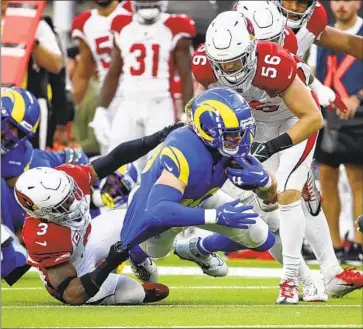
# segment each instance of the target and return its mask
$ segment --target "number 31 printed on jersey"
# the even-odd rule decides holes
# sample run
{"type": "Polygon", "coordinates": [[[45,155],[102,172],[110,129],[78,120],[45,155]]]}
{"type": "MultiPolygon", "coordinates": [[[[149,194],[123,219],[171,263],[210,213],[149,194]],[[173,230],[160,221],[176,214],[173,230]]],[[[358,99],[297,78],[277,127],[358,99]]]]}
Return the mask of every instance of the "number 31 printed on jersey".
{"type": "Polygon", "coordinates": [[[151,72],[153,77],[157,77],[158,75],[159,56],[160,52],[160,44],[152,44],[150,48],[147,49],[145,45],[140,43],[141,44],[136,44],[132,45],[130,49],[130,53],[136,53],[136,60],[138,64],[130,68],[131,75],[135,76],[139,76],[145,73],[146,69],[146,60],[149,55],[150,57],[150,51],[152,58],[152,70],[151,72]]]}

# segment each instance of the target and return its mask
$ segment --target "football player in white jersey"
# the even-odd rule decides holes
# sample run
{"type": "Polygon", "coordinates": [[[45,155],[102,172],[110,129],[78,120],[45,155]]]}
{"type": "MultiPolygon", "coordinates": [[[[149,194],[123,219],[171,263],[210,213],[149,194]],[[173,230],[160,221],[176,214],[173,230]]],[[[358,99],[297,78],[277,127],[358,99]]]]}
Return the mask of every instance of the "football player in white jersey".
{"type": "Polygon", "coordinates": [[[72,38],[79,41],[80,53],[81,58],[72,78],[73,90],[73,98],[75,103],[79,104],[83,98],[88,86],[89,80],[94,73],[96,68],[101,86],[111,63],[112,35],[110,31],[111,27],[111,23],[114,17],[119,14],[129,14],[127,2],[121,2],[113,0],[109,1],[101,0],[95,0],[96,8],[85,11],[75,17],[72,23],[72,38]]]}
{"type": "Polygon", "coordinates": [[[327,25],[327,14],[324,6],[315,0],[277,0],[277,5],[281,7],[283,14],[286,16],[287,20],[286,24],[295,32],[298,40],[299,47],[297,55],[302,58],[313,43],[319,46],[336,50],[338,52],[344,52],[353,56],[363,61],[363,44],[362,37],[345,33],[333,27],[327,25]]]}
{"type": "MultiPolygon", "coordinates": [[[[132,1],[134,16],[119,15],[112,21],[112,31],[114,35],[114,46],[112,54],[112,62],[101,91],[100,107],[96,111],[94,121],[95,134],[102,143],[109,143],[110,150],[121,141],[132,139],[157,130],[161,126],[175,122],[176,118],[172,97],[170,91],[170,82],[174,74],[174,65],[181,80],[183,104],[186,104],[193,97],[193,82],[191,70],[190,39],[196,35],[195,23],[186,15],[172,15],[165,13],[167,6],[167,1],[132,1]],[[111,125],[107,118],[108,108],[116,92],[119,81],[122,94],[122,99],[111,125]]],[[[144,160],[137,164],[139,169],[143,168],[144,160]]]]}

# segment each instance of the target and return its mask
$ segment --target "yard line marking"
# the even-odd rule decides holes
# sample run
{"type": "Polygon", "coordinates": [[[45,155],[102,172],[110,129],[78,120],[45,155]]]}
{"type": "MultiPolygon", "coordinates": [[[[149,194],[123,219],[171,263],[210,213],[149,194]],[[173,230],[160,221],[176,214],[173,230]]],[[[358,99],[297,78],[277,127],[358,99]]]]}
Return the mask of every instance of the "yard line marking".
{"type": "MultiPolygon", "coordinates": [[[[52,328],[79,329],[90,328],[99,329],[97,328],[117,329],[146,328],[169,328],[180,329],[184,328],[186,329],[190,328],[203,329],[211,328],[216,329],[239,328],[280,328],[283,326],[283,328],[363,328],[359,325],[349,324],[329,324],[299,325],[278,325],[272,324],[274,325],[221,325],[199,326],[171,326],[167,327],[163,326],[156,326],[158,327],[152,326],[125,326],[117,327],[113,326],[91,327],[86,326],[80,327],[54,327],[52,328]]],[[[47,327],[26,327],[30,329],[37,328],[49,328],[47,327]]]]}
{"type": "MultiPolygon", "coordinates": [[[[161,304],[157,305],[123,305],[119,306],[111,305],[83,305],[79,306],[63,305],[26,305],[22,306],[16,305],[4,305],[0,308],[5,309],[29,309],[36,308],[40,309],[44,308],[45,309],[52,308],[50,309],[61,308],[115,308],[117,307],[126,308],[176,308],[174,307],[183,308],[204,308],[206,307],[211,308],[232,307],[251,308],[268,307],[273,308],[277,308],[278,306],[274,304],[260,305],[233,304],[212,304],[214,305],[208,304],[193,305],[187,304],[161,304]]],[[[337,308],[341,307],[356,308],[361,308],[363,305],[355,304],[319,304],[309,305],[302,304],[294,306],[289,304],[289,309],[294,307],[299,308],[337,308]]]]}
{"type": "MultiPolygon", "coordinates": [[[[178,290],[189,290],[193,289],[196,290],[211,290],[228,289],[232,289],[230,290],[236,289],[247,290],[268,289],[275,289],[278,287],[273,285],[269,286],[251,286],[235,285],[233,286],[169,286],[169,289],[178,290]]],[[[14,288],[8,287],[4,287],[6,288],[1,288],[1,291],[26,291],[31,290],[45,290],[44,287],[18,287],[14,288]]]]}

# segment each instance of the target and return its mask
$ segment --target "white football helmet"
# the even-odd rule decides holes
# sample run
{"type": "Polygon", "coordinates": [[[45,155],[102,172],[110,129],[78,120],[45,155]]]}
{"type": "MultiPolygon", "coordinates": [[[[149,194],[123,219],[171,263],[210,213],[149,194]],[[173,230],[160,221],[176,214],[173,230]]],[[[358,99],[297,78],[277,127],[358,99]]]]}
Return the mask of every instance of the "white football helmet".
{"type": "Polygon", "coordinates": [[[86,219],[90,216],[84,216],[88,210],[88,200],[73,178],[64,172],[52,168],[42,167],[37,167],[24,172],[18,179],[15,185],[14,192],[17,201],[22,208],[30,215],[43,220],[61,225],[67,225],[71,222],[76,224],[71,226],[84,226],[86,219]]]}
{"type": "Polygon", "coordinates": [[[167,11],[168,3],[168,1],[164,1],[142,0],[140,1],[132,1],[132,7],[135,14],[139,22],[143,24],[150,24],[157,20],[161,13],[167,11]]]}
{"type": "Polygon", "coordinates": [[[318,1],[314,0],[305,0],[287,1],[284,3],[289,3],[289,7],[284,7],[281,0],[277,0],[276,4],[281,10],[282,14],[286,17],[286,25],[290,28],[296,31],[310,18],[313,13],[315,7],[318,1]],[[304,12],[300,12],[290,9],[290,5],[295,5],[295,7],[303,4],[306,3],[307,7],[304,12]]]}
{"type": "Polygon", "coordinates": [[[255,32],[255,36],[257,40],[261,40],[270,41],[276,43],[281,44],[283,39],[285,22],[286,20],[283,16],[278,6],[272,1],[238,1],[237,5],[236,10],[241,13],[246,17],[250,19],[254,27],[255,32]]]}
{"type": "Polygon", "coordinates": [[[249,19],[243,16],[240,12],[234,11],[227,11],[221,13],[212,21],[207,30],[205,46],[206,48],[206,54],[219,81],[223,85],[229,88],[247,90],[250,86],[257,68],[256,45],[256,41],[253,26],[249,19]]]}

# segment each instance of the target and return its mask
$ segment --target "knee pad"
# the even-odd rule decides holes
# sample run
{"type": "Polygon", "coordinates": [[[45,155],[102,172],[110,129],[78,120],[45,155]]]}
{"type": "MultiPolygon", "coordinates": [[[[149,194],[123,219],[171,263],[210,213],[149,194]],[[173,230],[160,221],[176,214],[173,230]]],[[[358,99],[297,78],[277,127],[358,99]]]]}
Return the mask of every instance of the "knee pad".
{"type": "Polygon", "coordinates": [[[172,228],[167,231],[152,238],[148,240],[144,243],[141,246],[150,257],[157,258],[161,258],[167,256],[173,247],[176,236],[182,231],[182,228],[176,228],[172,228]]]}

